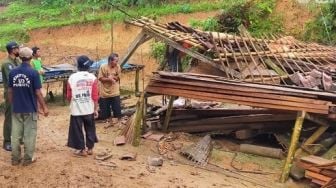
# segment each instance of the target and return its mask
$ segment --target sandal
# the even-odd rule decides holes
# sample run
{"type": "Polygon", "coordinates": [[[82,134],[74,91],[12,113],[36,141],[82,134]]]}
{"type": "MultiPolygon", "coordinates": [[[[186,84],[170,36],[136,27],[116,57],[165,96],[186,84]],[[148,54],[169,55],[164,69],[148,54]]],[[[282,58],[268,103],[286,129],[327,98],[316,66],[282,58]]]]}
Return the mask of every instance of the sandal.
{"type": "Polygon", "coordinates": [[[30,159],[32,160],[24,160],[22,165],[25,166],[27,166],[36,162],[38,160],[35,158],[30,159]]]}
{"type": "Polygon", "coordinates": [[[87,152],[84,150],[76,150],[73,154],[78,157],[86,157],[87,156],[87,152]]]}
{"type": "Polygon", "coordinates": [[[92,149],[88,149],[87,152],[88,155],[93,155],[93,150],[92,149]]]}
{"type": "Polygon", "coordinates": [[[104,129],[107,129],[114,126],[111,122],[110,124],[104,126],[104,129]]]}

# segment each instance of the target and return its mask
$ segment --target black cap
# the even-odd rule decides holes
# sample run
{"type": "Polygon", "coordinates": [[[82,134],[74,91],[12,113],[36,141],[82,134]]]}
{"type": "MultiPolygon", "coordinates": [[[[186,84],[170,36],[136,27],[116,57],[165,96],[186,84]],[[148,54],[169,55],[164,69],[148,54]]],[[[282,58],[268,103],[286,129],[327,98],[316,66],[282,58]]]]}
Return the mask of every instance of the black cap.
{"type": "Polygon", "coordinates": [[[19,48],[19,45],[15,42],[14,41],[7,43],[6,46],[6,48],[9,53],[12,49],[16,48],[19,48]]]}
{"type": "Polygon", "coordinates": [[[87,57],[88,56],[82,55],[78,57],[77,60],[77,66],[78,70],[88,70],[93,63],[94,62],[87,57]]]}

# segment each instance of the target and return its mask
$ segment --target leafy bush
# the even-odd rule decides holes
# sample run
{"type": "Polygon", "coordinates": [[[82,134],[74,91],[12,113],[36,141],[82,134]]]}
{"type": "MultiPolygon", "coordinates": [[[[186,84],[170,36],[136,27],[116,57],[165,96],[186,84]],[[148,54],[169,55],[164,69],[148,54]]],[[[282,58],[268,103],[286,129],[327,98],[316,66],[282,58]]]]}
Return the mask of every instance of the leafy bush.
{"type": "Polygon", "coordinates": [[[214,31],[234,33],[239,33],[239,26],[243,25],[250,31],[252,35],[256,36],[260,36],[263,34],[273,33],[277,33],[282,32],[283,27],[281,18],[278,16],[273,14],[273,10],[275,7],[276,0],[251,0],[246,2],[244,1],[239,1],[228,8],[224,8],[220,14],[214,18],[209,18],[203,21],[199,20],[191,20],[190,25],[195,28],[199,28],[203,30],[210,31],[214,31]]]}
{"type": "Polygon", "coordinates": [[[280,17],[273,14],[273,9],[275,8],[276,0],[251,0],[244,3],[237,4],[228,9],[223,11],[223,13],[218,16],[219,23],[220,27],[219,30],[223,32],[238,32],[238,27],[241,25],[245,26],[251,33],[253,35],[259,36],[265,33],[276,33],[281,32],[283,28],[282,26],[282,22],[280,17]]]}
{"type": "Polygon", "coordinates": [[[192,20],[190,21],[190,25],[194,28],[199,28],[205,31],[219,31],[220,26],[218,20],[215,18],[209,18],[207,19],[202,21],[196,20],[192,20]]]}
{"type": "Polygon", "coordinates": [[[304,35],[304,39],[311,41],[315,41],[327,44],[330,44],[335,45],[336,43],[336,1],[334,1],[334,2],[326,4],[321,5],[321,13],[312,21],[306,24],[306,31],[304,35]]]}
{"type": "Polygon", "coordinates": [[[150,46],[151,48],[151,56],[154,57],[161,65],[164,61],[166,51],[166,47],[165,43],[161,42],[153,42],[153,44],[152,42],[150,46]]]}

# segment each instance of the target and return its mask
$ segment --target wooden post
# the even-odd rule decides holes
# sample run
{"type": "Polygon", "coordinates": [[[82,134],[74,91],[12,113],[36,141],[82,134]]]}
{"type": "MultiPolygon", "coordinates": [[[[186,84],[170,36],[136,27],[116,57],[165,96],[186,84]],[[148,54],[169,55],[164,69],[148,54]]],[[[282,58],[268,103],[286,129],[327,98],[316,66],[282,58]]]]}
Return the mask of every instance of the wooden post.
{"type": "Polygon", "coordinates": [[[298,112],[294,128],[291,138],[291,141],[287,156],[283,170],[280,178],[280,182],[284,183],[288,178],[289,174],[292,164],[293,161],[296,148],[300,135],[304,118],[306,114],[305,110],[300,112],[298,112]]]}
{"type": "Polygon", "coordinates": [[[62,84],[63,82],[63,91],[62,95],[63,105],[67,104],[66,103],[66,99],[67,85],[67,80],[63,80],[62,84]]]}
{"type": "Polygon", "coordinates": [[[140,142],[142,126],[144,105],[144,95],[142,92],[141,98],[140,96],[139,101],[137,107],[138,109],[136,110],[135,119],[134,132],[132,145],[136,147],[139,146],[140,142]]]}
{"type": "Polygon", "coordinates": [[[172,111],[173,107],[173,102],[175,98],[175,96],[170,96],[169,98],[169,102],[168,107],[166,111],[166,114],[163,126],[163,130],[166,131],[168,130],[168,127],[172,111]]]}
{"type": "Polygon", "coordinates": [[[140,70],[138,69],[136,69],[135,78],[135,94],[136,96],[139,92],[139,77],[140,73],[139,75],[140,70]]]}
{"type": "Polygon", "coordinates": [[[144,94],[144,98],[143,101],[144,99],[143,103],[144,102],[143,106],[144,104],[143,109],[143,118],[142,123],[143,121],[142,125],[141,134],[143,134],[145,130],[145,126],[147,125],[146,121],[147,123],[147,117],[146,119],[147,112],[148,100],[147,95],[146,97],[144,92],[143,96],[144,94]]]}

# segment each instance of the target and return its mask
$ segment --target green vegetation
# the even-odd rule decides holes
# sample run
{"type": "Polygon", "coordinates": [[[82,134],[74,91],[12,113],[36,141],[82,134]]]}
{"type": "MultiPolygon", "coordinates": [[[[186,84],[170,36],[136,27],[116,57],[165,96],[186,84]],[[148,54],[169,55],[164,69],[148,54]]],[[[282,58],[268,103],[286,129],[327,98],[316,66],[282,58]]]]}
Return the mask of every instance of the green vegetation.
{"type": "Polygon", "coordinates": [[[160,42],[155,42],[151,43],[150,48],[151,46],[151,56],[155,58],[160,65],[162,65],[164,62],[165,55],[166,51],[166,47],[165,43],[158,41],[160,42]]]}
{"type": "Polygon", "coordinates": [[[335,45],[336,43],[336,1],[332,2],[334,3],[321,4],[319,5],[321,10],[319,15],[312,21],[307,24],[306,27],[306,31],[304,35],[304,39],[306,40],[319,42],[321,43],[335,45]]]}
{"type": "Polygon", "coordinates": [[[220,25],[218,21],[218,19],[214,18],[209,18],[205,20],[196,20],[194,19],[190,20],[190,25],[194,28],[200,28],[205,31],[219,31],[220,29],[220,25]]]}
{"type": "Polygon", "coordinates": [[[191,20],[191,25],[195,27],[200,28],[204,30],[209,30],[223,32],[228,32],[239,33],[239,26],[243,25],[254,36],[260,36],[264,34],[275,33],[282,32],[283,29],[281,17],[273,13],[273,8],[274,10],[276,4],[276,0],[252,0],[250,1],[238,1],[234,4],[226,9],[223,9],[223,13],[214,18],[208,18],[207,20],[201,21],[191,20]]]}
{"type": "MultiPolygon", "coordinates": [[[[115,8],[114,3],[118,3],[117,7],[124,7],[128,14],[136,17],[141,16],[154,17],[179,13],[186,13],[216,10],[228,7],[232,4],[233,0],[203,1],[196,3],[191,3],[188,1],[176,1],[176,3],[167,4],[168,0],[87,0],[83,1],[75,0],[44,0],[40,1],[36,0],[23,0],[19,1],[1,1],[5,4],[9,3],[8,7],[0,15],[0,49],[4,51],[4,46],[8,41],[13,40],[21,42],[27,42],[29,39],[27,32],[30,30],[41,28],[59,27],[74,24],[79,24],[91,22],[99,22],[112,19],[116,21],[123,21],[127,16],[115,8]],[[132,8],[126,7],[126,5],[132,8]]],[[[169,2],[174,2],[170,0],[169,2]]]]}

